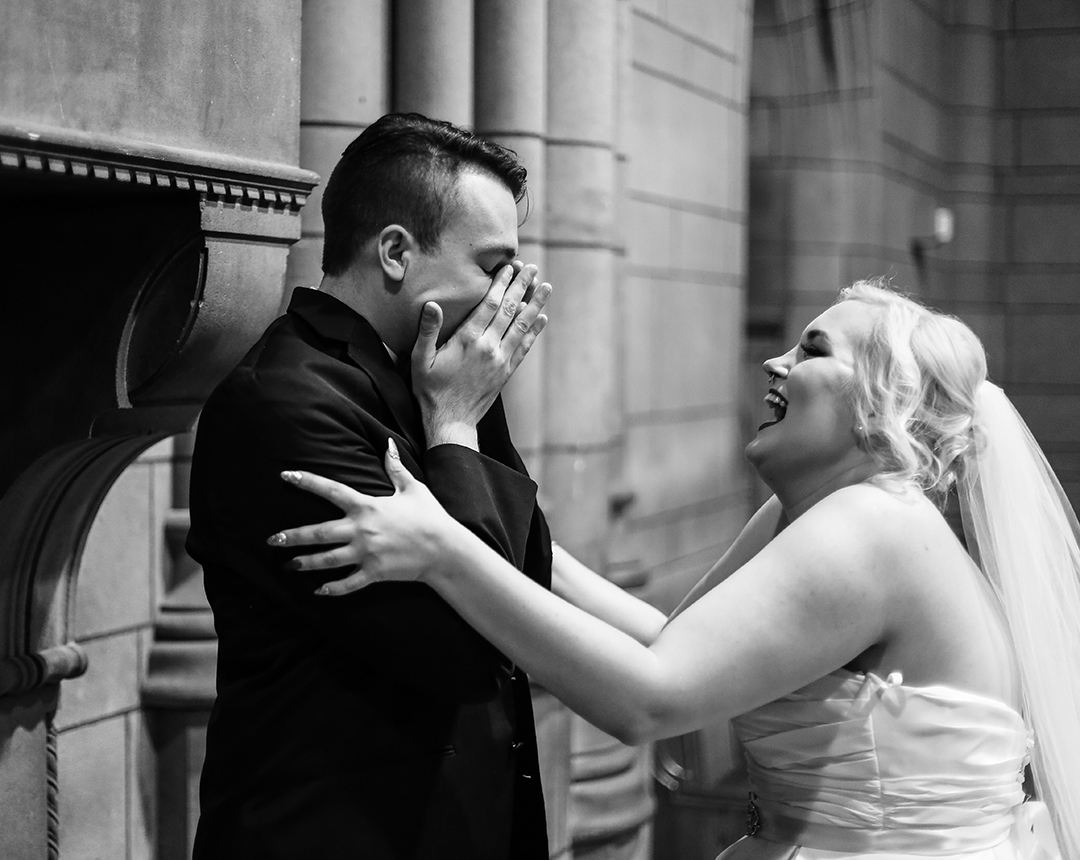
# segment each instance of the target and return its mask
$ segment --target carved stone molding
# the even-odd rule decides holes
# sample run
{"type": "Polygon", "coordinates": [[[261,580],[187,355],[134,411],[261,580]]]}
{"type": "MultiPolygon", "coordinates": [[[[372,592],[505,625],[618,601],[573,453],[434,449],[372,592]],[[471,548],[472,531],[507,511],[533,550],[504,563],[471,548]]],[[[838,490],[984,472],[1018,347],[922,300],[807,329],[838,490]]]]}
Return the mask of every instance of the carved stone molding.
{"type": "Polygon", "coordinates": [[[317,177],[309,171],[292,166],[182,149],[149,143],[118,140],[95,134],[22,123],[14,124],[0,122],[0,167],[39,174],[92,179],[139,187],[193,192],[222,205],[245,206],[295,215],[306,202],[317,177]]]}
{"type": "Polygon", "coordinates": [[[35,653],[12,656],[0,659],[0,697],[20,694],[45,685],[80,676],[85,672],[88,664],[85,652],[77,643],[68,643],[35,653]]]}
{"type": "Polygon", "coordinates": [[[4,237],[17,252],[4,262],[6,315],[0,319],[0,361],[7,368],[0,385],[0,657],[42,651],[69,640],[74,576],[87,532],[106,490],[131,460],[158,439],[190,429],[206,396],[280,310],[287,249],[300,235],[299,213],[318,177],[294,166],[22,123],[0,122],[0,195],[9,225],[4,237]]]}

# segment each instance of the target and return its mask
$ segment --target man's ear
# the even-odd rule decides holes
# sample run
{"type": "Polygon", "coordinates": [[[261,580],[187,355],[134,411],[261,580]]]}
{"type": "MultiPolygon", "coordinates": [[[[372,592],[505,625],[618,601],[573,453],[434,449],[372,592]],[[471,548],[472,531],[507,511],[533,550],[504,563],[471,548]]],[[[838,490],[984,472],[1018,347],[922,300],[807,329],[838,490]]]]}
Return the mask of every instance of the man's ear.
{"type": "Polygon", "coordinates": [[[377,239],[377,252],[379,263],[387,278],[396,282],[402,281],[408,268],[419,251],[419,246],[414,236],[405,228],[397,224],[391,224],[381,230],[377,239]]]}

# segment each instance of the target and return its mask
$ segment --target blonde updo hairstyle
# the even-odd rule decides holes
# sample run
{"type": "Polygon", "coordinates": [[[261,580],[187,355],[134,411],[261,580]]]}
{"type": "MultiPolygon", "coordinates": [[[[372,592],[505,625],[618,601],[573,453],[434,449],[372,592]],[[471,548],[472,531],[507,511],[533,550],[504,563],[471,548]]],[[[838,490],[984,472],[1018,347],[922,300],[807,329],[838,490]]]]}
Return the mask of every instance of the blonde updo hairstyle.
{"type": "Polygon", "coordinates": [[[854,380],[852,388],[859,442],[882,465],[878,481],[912,483],[940,503],[964,467],[966,455],[974,452],[976,443],[973,421],[976,389],[986,378],[986,358],[983,346],[971,329],[958,319],[931,310],[889,288],[883,280],[860,281],[841,291],[838,301],[862,301],[874,307],[876,316],[867,339],[856,347],[854,380]]]}

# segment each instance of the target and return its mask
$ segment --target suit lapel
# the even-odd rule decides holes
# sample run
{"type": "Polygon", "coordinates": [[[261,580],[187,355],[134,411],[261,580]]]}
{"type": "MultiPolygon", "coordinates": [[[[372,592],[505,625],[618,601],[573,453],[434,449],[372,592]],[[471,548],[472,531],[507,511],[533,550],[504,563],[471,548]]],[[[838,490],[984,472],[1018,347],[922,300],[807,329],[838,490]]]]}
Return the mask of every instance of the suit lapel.
{"type": "Polygon", "coordinates": [[[371,380],[377,392],[394,418],[402,435],[410,441],[416,453],[424,450],[419,410],[407,383],[393,363],[388,352],[369,323],[358,316],[347,350],[349,357],[371,380]]]}
{"type": "MultiPolygon", "coordinates": [[[[396,422],[398,432],[413,448],[412,455],[419,461],[418,455],[424,448],[419,411],[406,382],[399,373],[377,333],[368,321],[336,298],[312,289],[297,288],[293,293],[288,312],[301,318],[325,339],[343,345],[348,360],[369,377],[377,393],[396,422]]],[[[340,358],[344,357],[338,347],[329,351],[340,358]]]]}

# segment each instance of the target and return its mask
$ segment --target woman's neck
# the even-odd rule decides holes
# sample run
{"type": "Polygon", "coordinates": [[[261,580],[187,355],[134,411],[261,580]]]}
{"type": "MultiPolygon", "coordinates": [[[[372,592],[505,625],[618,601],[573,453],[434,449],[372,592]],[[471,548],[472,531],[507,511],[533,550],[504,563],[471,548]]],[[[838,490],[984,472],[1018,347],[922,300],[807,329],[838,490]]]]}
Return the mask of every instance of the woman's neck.
{"type": "Polygon", "coordinates": [[[874,477],[879,471],[875,464],[861,457],[856,460],[824,475],[819,473],[791,480],[777,479],[767,482],[780,502],[788,521],[793,521],[830,494],[846,487],[863,483],[874,477]]]}

